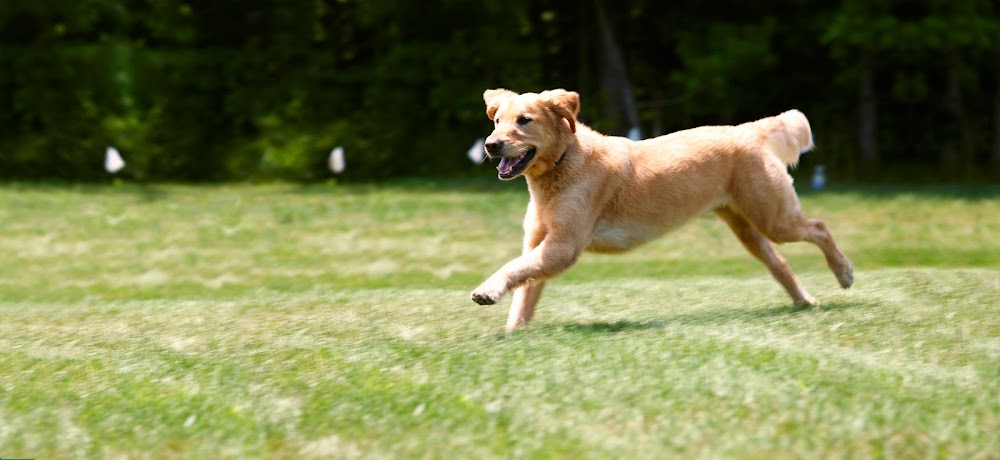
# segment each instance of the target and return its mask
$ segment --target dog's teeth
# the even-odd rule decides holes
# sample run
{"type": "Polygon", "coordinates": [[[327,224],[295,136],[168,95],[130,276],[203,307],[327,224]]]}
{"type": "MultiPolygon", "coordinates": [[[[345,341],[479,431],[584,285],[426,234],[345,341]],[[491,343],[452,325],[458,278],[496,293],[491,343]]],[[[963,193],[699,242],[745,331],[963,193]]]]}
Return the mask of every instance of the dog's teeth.
{"type": "Polygon", "coordinates": [[[521,157],[506,157],[502,158],[497,168],[500,172],[505,174],[510,172],[521,160],[523,156],[521,157]]]}

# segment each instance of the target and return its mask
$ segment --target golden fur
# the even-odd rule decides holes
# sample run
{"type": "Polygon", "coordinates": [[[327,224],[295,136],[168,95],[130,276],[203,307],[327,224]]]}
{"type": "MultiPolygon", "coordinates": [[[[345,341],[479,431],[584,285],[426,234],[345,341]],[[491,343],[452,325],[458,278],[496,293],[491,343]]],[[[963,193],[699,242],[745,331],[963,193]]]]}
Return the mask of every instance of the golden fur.
{"type": "Polygon", "coordinates": [[[814,147],[807,117],[797,110],[735,126],[705,126],[642,141],[602,135],[576,120],[579,109],[579,94],[561,89],[521,94],[498,88],[484,93],[488,116],[496,125],[486,142],[487,155],[500,158],[500,177],[507,180],[525,175],[530,196],[524,223],[523,255],[506,264],[472,292],[471,299],[480,304],[493,304],[511,290],[515,290],[507,324],[508,332],[529,322],[546,280],[568,269],[583,251],[615,253],[630,250],[677,227],[697,215],[712,211],[726,222],[748,250],[765,264],[797,305],[815,303],[768,240],[779,243],[809,240],[821,248],[841,287],[848,288],[853,282],[853,269],[849,260],[839,251],[822,221],[805,218],[786,168],[798,161],[799,154],[814,147]]]}

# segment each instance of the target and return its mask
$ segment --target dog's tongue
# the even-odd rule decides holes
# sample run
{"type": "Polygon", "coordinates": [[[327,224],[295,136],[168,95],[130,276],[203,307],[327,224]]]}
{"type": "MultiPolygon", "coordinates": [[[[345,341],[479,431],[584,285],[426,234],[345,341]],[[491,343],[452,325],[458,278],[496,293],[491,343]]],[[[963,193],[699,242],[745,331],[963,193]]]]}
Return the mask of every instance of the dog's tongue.
{"type": "Polygon", "coordinates": [[[498,172],[502,174],[508,174],[518,162],[521,158],[503,157],[499,163],[497,167],[498,172]]]}

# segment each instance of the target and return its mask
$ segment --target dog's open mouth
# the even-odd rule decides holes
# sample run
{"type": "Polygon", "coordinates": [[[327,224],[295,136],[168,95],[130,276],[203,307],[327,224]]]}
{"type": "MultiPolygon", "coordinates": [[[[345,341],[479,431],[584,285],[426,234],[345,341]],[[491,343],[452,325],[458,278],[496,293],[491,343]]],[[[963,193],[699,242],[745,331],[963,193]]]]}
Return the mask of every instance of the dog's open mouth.
{"type": "Polygon", "coordinates": [[[523,173],[527,166],[536,154],[536,149],[532,148],[523,155],[515,157],[503,157],[497,167],[499,178],[505,180],[513,179],[523,173]]]}

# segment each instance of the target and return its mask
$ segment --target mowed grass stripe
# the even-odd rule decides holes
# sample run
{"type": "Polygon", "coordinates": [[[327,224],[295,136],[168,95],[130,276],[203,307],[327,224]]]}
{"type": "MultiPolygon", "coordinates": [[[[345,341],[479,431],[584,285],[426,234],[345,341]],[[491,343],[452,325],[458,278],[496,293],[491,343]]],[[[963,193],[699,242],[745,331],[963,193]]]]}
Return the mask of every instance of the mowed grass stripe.
{"type": "MultiPolygon", "coordinates": [[[[997,447],[987,429],[998,426],[997,356],[981,345],[997,338],[995,273],[988,271],[898,270],[870,272],[868,290],[829,294],[827,305],[805,310],[787,306],[767,279],[654,280],[552,284],[538,323],[524,333],[508,337],[497,332],[503,311],[459,303],[453,290],[360,289],[289,296],[269,292],[234,302],[120,302],[109,305],[75,304],[43,306],[29,313],[22,305],[3,305],[4,388],[9,391],[3,414],[21,427],[0,444],[33,446],[47,452],[127,453],[153,439],[158,447],[179,454],[221,452],[242,455],[336,452],[502,456],[512,454],[641,457],[665,452],[683,456],[765,453],[871,455],[915,445],[958,457],[997,447]],[[912,279],[951,282],[937,293],[958,309],[936,319],[927,286],[912,279]],[[78,436],[47,438],[32,433],[68,432],[78,436]],[[966,291],[981,293],[967,302],[966,291]]],[[[832,281],[818,273],[804,277],[809,284],[832,281]]]]}

